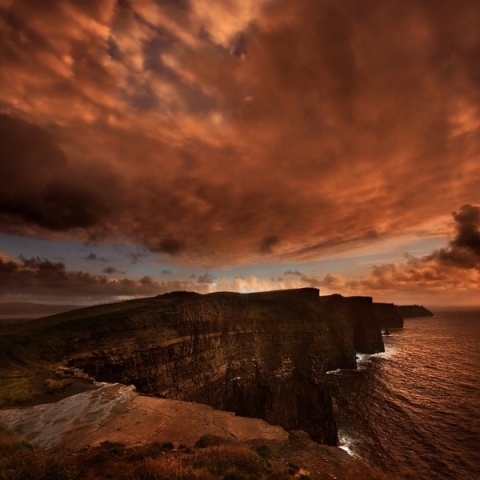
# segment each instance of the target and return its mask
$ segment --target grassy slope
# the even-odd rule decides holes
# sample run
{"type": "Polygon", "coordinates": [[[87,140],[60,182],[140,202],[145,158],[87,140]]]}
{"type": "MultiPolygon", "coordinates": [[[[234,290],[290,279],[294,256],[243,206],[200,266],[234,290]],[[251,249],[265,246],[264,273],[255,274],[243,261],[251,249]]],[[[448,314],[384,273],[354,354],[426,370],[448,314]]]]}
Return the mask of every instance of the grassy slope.
{"type": "Polygon", "coordinates": [[[62,351],[67,338],[71,338],[75,333],[85,331],[91,326],[114,321],[130,314],[134,311],[143,309],[152,303],[152,299],[143,299],[83,308],[27,322],[11,325],[5,325],[0,328],[0,407],[20,405],[34,402],[35,398],[44,396],[49,390],[46,386],[50,383],[50,391],[53,383],[47,380],[60,381],[57,362],[42,360],[42,353],[49,350],[53,353],[62,351]]]}
{"type": "MultiPolygon", "coordinates": [[[[102,330],[103,326],[107,330],[118,326],[118,330],[115,334],[121,342],[148,342],[148,331],[138,327],[125,333],[121,323],[138,315],[143,315],[168,309],[173,305],[184,303],[186,298],[198,297],[192,292],[177,292],[156,297],[130,300],[117,303],[86,307],[22,323],[0,326],[0,408],[34,403],[38,397],[44,398],[47,391],[45,385],[60,381],[58,367],[61,363],[62,353],[68,341],[76,336],[81,336],[91,329],[102,330]]],[[[213,294],[216,298],[226,300],[239,294],[225,292],[213,294]]],[[[168,326],[164,326],[167,334],[168,326]]]]}
{"type": "Polygon", "coordinates": [[[0,480],[27,479],[70,480],[93,480],[109,478],[136,480],[285,480],[297,478],[316,480],[338,478],[344,480],[392,480],[391,476],[386,476],[375,469],[368,468],[335,449],[317,445],[310,441],[282,443],[257,440],[242,444],[222,444],[193,449],[180,446],[176,449],[172,443],[155,443],[133,448],[126,448],[120,443],[107,443],[78,452],[60,451],[50,452],[32,447],[13,432],[0,428],[0,480]]]}

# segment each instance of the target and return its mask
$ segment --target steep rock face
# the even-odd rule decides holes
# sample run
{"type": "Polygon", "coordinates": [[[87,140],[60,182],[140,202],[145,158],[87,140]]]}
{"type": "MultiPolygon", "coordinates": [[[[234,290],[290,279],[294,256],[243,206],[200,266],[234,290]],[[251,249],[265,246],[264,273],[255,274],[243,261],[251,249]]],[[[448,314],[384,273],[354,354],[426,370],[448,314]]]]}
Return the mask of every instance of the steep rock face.
{"type": "Polygon", "coordinates": [[[427,317],[432,317],[433,313],[425,307],[418,305],[407,305],[403,306],[395,306],[400,316],[404,319],[404,318],[427,317]]]}
{"type": "Polygon", "coordinates": [[[378,319],[381,328],[403,328],[403,318],[399,313],[396,306],[392,303],[373,303],[373,308],[374,312],[378,319]]]}
{"type": "Polygon", "coordinates": [[[260,418],[285,428],[306,430],[316,441],[334,445],[337,439],[332,403],[324,372],[332,369],[356,367],[355,350],[371,353],[384,350],[380,332],[372,311],[371,297],[344,298],[339,295],[321,298],[318,290],[312,288],[251,294],[219,293],[204,295],[181,292],[111,305],[87,308],[52,318],[29,338],[21,340],[23,349],[35,348],[42,360],[58,361],[66,359],[69,365],[81,368],[97,380],[135,385],[140,392],[166,398],[204,403],[218,409],[233,411],[238,415],[260,418]]]}
{"type": "MultiPolygon", "coordinates": [[[[335,332],[334,336],[329,340],[333,344],[338,345],[335,351],[338,355],[330,359],[332,363],[331,367],[342,363],[342,357],[350,358],[353,345],[353,350],[360,353],[375,353],[384,352],[384,346],[378,319],[374,312],[373,307],[372,298],[356,296],[352,297],[343,297],[337,294],[321,297],[320,300],[333,319],[330,329],[335,332]],[[339,348],[343,345],[343,349],[339,348]]],[[[339,368],[352,368],[352,365],[346,365],[339,368]]]]}
{"type": "MultiPolygon", "coordinates": [[[[288,429],[299,428],[306,430],[321,443],[335,444],[337,440],[330,397],[324,376],[329,364],[329,351],[335,347],[330,345],[327,333],[327,321],[323,317],[317,289],[302,289],[298,290],[244,295],[228,293],[201,296],[158,298],[150,311],[142,314],[145,318],[140,324],[150,324],[150,334],[140,342],[94,342],[95,333],[86,341],[78,340],[71,350],[70,364],[81,368],[98,380],[132,383],[142,392],[168,398],[206,403],[216,408],[233,411],[239,415],[262,418],[274,425],[280,425],[288,429]]],[[[124,321],[124,326],[138,322],[138,317],[124,321]]]]}
{"type": "Polygon", "coordinates": [[[347,297],[346,300],[350,315],[354,320],[354,343],[357,352],[374,354],[385,351],[378,318],[375,314],[374,308],[374,304],[371,297],[357,297],[347,297]]]}

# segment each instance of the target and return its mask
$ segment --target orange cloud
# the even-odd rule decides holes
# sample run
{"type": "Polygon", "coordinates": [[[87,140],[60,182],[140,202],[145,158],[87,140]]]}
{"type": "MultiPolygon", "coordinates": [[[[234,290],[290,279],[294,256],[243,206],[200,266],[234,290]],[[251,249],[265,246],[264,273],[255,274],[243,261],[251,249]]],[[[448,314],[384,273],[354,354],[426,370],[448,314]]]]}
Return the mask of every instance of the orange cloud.
{"type": "Polygon", "coordinates": [[[480,206],[468,205],[463,205],[458,212],[453,213],[456,226],[456,235],[449,243],[447,247],[437,250],[426,256],[418,258],[407,254],[405,263],[386,264],[373,267],[367,278],[356,281],[345,282],[344,290],[350,293],[368,292],[372,295],[382,295],[383,297],[403,295],[407,298],[422,296],[426,298],[430,297],[430,303],[437,297],[436,302],[445,304],[450,302],[465,303],[478,302],[478,287],[480,280],[480,206]]]}
{"type": "Polygon", "coordinates": [[[365,0],[360,8],[357,2],[228,2],[116,2],[108,0],[86,2],[21,0],[0,3],[0,90],[2,178],[8,189],[0,194],[1,231],[40,236],[113,242],[127,239],[157,252],[172,255],[177,263],[211,266],[263,261],[310,260],[412,231],[462,205],[478,201],[480,119],[478,81],[479,34],[475,20],[480,14],[480,5],[470,3],[461,8],[452,0],[439,4],[365,0]]]}

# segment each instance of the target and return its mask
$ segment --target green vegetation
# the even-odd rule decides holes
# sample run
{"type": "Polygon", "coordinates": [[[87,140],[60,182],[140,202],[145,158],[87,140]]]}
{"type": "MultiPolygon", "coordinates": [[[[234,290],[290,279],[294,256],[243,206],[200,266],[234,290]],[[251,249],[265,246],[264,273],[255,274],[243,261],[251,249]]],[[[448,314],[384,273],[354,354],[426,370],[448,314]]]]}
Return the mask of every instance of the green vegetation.
{"type": "Polygon", "coordinates": [[[45,386],[48,393],[55,393],[61,391],[63,391],[65,388],[73,383],[73,379],[61,379],[59,380],[55,379],[49,378],[45,380],[45,386]]]}
{"type": "Polygon", "coordinates": [[[5,325],[0,328],[0,409],[34,403],[40,398],[44,401],[52,401],[56,399],[78,379],[71,379],[66,373],[62,375],[58,368],[66,356],[65,352],[77,341],[81,341],[90,335],[105,336],[107,332],[114,332],[120,341],[126,338],[130,341],[139,343],[148,341],[141,336],[146,334],[142,328],[131,329],[132,324],[137,321],[136,317],[141,316],[141,323],[151,312],[169,308],[175,298],[162,300],[152,299],[141,299],[83,308],[27,322],[5,325]],[[45,398],[50,393],[51,399],[45,398]]]}
{"type": "Polygon", "coordinates": [[[32,399],[31,390],[32,374],[28,373],[23,374],[20,372],[12,372],[11,375],[5,375],[0,378],[0,407],[11,407],[29,403],[32,399]]]}

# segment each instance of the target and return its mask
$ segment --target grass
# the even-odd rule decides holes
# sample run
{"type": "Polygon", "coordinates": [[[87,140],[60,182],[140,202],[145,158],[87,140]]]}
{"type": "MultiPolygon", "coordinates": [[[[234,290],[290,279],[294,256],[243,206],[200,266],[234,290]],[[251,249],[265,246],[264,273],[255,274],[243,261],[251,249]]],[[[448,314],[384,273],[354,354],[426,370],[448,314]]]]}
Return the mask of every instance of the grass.
{"type": "Polygon", "coordinates": [[[161,302],[150,299],[140,299],[113,304],[88,307],[31,321],[8,325],[0,328],[0,409],[34,403],[37,398],[50,394],[58,395],[73,383],[71,379],[59,377],[56,366],[65,359],[66,353],[71,347],[74,339],[92,335],[99,338],[111,329],[120,342],[123,334],[133,341],[142,341],[143,328],[137,328],[134,333],[130,331],[123,333],[125,326],[136,313],[149,314],[154,309],[166,308],[170,301],[161,302]]]}
{"type": "Polygon", "coordinates": [[[91,380],[84,378],[70,369],[54,364],[40,363],[14,367],[10,369],[0,369],[0,408],[12,408],[39,403],[46,403],[59,400],[71,394],[79,393],[86,390],[93,388],[91,380]]]}
{"type": "Polygon", "coordinates": [[[31,384],[32,384],[32,372],[18,372],[13,372],[8,376],[0,377],[0,407],[13,407],[22,405],[31,402],[32,398],[31,384]]]}
{"type": "Polygon", "coordinates": [[[49,451],[34,447],[14,432],[0,426],[0,480],[101,480],[105,479],[126,480],[324,480],[338,479],[345,480],[393,480],[394,476],[385,474],[357,462],[341,460],[332,450],[322,454],[314,453],[311,446],[298,450],[298,445],[289,446],[280,442],[260,443],[256,441],[242,445],[220,445],[203,448],[173,448],[170,442],[149,444],[139,447],[127,447],[121,443],[109,442],[79,451],[49,451]]]}
{"type": "Polygon", "coordinates": [[[0,427],[0,480],[96,480],[109,478],[121,480],[283,480],[295,478],[286,470],[287,463],[282,463],[278,466],[273,466],[258,454],[255,449],[245,446],[224,445],[191,450],[187,449],[173,450],[170,443],[161,444],[155,443],[141,447],[127,448],[120,443],[106,442],[98,447],[94,447],[78,452],[50,452],[39,448],[35,448],[23,440],[13,431],[0,427]]]}
{"type": "Polygon", "coordinates": [[[236,471],[251,475],[260,475],[265,466],[265,463],[258,454],[247,446],[242,446],[222,445],[199,450],[189,458],[193,467],[207,470],[213,475],[221,476],[222,474],[229,473],[236,471]]]}

